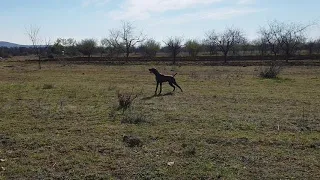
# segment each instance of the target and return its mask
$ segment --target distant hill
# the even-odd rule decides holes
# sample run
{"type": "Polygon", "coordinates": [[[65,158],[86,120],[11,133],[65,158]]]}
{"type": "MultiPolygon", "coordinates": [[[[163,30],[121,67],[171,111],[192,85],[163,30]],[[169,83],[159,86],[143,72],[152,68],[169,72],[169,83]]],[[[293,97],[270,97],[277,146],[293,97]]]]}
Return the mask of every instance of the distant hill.
{"type": "Polygon", "coordinates": [[[15,47],[31,47],[28,45],[21,45],[14,43],[2,41],[0,41],[0,47],[6,47],[10,48],[15,47]]]}

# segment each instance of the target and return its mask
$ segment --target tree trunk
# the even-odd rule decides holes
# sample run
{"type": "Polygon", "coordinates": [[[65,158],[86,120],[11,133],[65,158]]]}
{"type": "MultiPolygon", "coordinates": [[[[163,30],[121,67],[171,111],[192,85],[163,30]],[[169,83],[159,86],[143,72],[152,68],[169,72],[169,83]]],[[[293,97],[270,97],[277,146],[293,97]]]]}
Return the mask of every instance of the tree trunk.
{"type": "Polygon", "coordinates": [[[41,69],[41,57],[39,53],[38,58],[38,69],[41,69]]]}
{"type": "Polygon", "coordinates": [[[174,49],[172,50],[173,60],[173,64],[175,64],[176,60],[177,53],[176,49],[174,49]]]}
{"type": "Polygon", "coordinates": [[[264,51],[262,50],[261,49],[260,54],[261,59],[259,60],[263,60],[264,58],[264,51]]]}
{"type": "Polygon", "coordinates": [[[291,55],[287,54],[286,55],[286,62],[287,64],[289,60],[289,56],[291,55]]]}
{"type": "Polygon", "coordinates": [[[311,47],[309,47],[309,55],[311,56],[313,53],[313,48],[311,47]]]}
{"type": "Polygon", "coordinates": [[[128,59],[130,52],[130,48],[128,46],[126,49],[126,56],[128,59]]]}
{"type": "Polygon", "coordinates": [[[224,55],[224,63],[227,63],[227,54],[229,53],[225,52],[224,55]]]}
{"type": "Polygon", "coordinates": [[[278,60],[277,59],[277,53],[276,52],[272,52],[274,53],[274,61],[278,60]]]}

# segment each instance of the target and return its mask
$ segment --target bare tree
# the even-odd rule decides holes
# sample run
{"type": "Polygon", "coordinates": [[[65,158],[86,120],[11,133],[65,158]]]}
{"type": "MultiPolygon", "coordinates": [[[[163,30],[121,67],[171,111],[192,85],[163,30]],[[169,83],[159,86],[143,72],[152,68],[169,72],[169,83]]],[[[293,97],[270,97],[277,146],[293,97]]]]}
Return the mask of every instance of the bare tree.
{"type": "Polygon", "coordinates": [[[296,53],[299,48],[299,47],[305,40],[305,32],[307,28],[312,25],[305,25],[293,23],[284,23],[276,21],[274,21],[269,23],[267,28],[261,28],[259,33],[260,33],[262,38],[266,39],[269,45],[270,49],[276,57],[279,53],[280,51],[284,52],[286,59],[287,63],[289,59],[289,58],[296,53]]]}
{"type": "Polygon", "coordinates": [[[295,54],[296,52],[305,41],[306,39],[305,34],[304,34],[309,25],[306,26],[294,23],[288,24],[281,23],[280,25],[283,30],[281,36],[282,42],[283,42],[281,47],[285,54],[286,58],[286,62],[288,62],[289,58],[295,54]]]}
{"type": "Polygon", "coordinates": [[[279,35],[279,31],[281,31],[282,30],[278,27],[274,25],[269,23],[268,26],[268,28],[260,28],[259,32],[260,36],[260,38],[263,42],[267,42],[269,50],[273,53],[274,57],[274,60],[277,60],[277,56],[280,52],[282,44],[281,38],[279,35]]]}
{"type": "Polygon", "coordinates": [[[101,57],[104,55],[102,54],[108,52],[108,51],[110,47],[109,42],[107,38],[104,38],[100,40],[100,45],[101,45],[99,49],[100,49],[101,57]]]}
{"type": "Polygon", "coordinates": [[[206,37],[204,41],[203,40],[203,44],[206,46],[210,53],[210,55],[216,54],[217,50],[217,44],[216,46],[217,41],[217,37],[218,38],[216,33],[213,29],[212,31],[206,33],[205,35],[206,37]]]}
{"type": "Polygon", "coordinates": [[[50,52],[51,41],[49,37],[48,40],[46,37],[44,40],[44,46],[43,47],[45,48],[43,48],[45,56],[48,57],[48,56],[50,52]]]}
{"type": "Polygon", "coordinates": [[[131,53],[131,48],[135,46],[137,43],[142,42],[143,42],[145,38],[142,33],[142,31],[139,35],[135,35],[134,32],[134,28],[131,23],[127,22],[123,22],[122,29],[122,34],[121,34],[123,42],[125,46],[126,57],[129,57],[130,51],[131,53]]]}
{"type": "Polygon", "coordinates": [[[111,30],[110,32],[109,43],[114,47],[123,49],[123,52],[125,52],[126,57],[129,57],[130,53],[131,52],[133,47],[138,43],[140,43],[144,41],[145,39],[145,37],[141,31],[138,35],[134,32],[135,29],[130,22],[123,22],[121,30],[111,30]]]}
{"type": "Polygon", "coordinates": [[[118,57],[120,55],[118,54],[125,52],[125,47],[122,41],[121,40],[121,32],[118,30],[110,30],[109,33],[109,37],[102,40],[104,42],[102,42],[106,48],[109,55],[111,58],[115,53],[118,57]]]}
{"type": "Polygon", "coordinates": [[[240,56],[240,55],[244,56],[245,54],[248,50],[250,48],[250,44],[248,40],[244,37],[243,38],[239,43],[236,43],[231,49],[233,57],[234,56],[240,56]],[[242,54],[239,53],[241,53],[241,52],[242,50],[242,54]]]}
{"type": "Polygon", "coordinates": [[[262,37],[259,38],[253,41],[254,46],[256,47],[259,52],[259,54],[263,57],[267,54],[268,48],[268,43],[266,39],[262,37]]]}
{"type": "Polygon", "coordinates": [[[163,42],[167,45],[168,49],[170,52],[173,58],[173,64],[175,64],[176,60],[176,56],[180,53],[182,46],[182,41],[183,41],[181,37],[171,37],[169,38],[165,41],[163,42]]]}
{"type": "Polygon", "coordinates": [[[216,44],[220,51],[222,51],[222,52],[224,56],[224,62],[227,62],[227,57],[230,50],[235,47],[235,45],[242,43],[245,39],[245,38],[241,30],[233,28],[228,28],[221,34],[217,36],[216,40],[216,44]]]}
{"type": "Polygon", "coordinates": [[[311,39],[307,41],[305,45],[308,51],[308,54],[311,55],[313,54],[316,48],[317,42],[318,41],[314,40],[311,39]]]}
{"type": "Polygon", "coordinates": [[[40,27],[39,27],[35,25],[30,25],[30,26],[25,28],[26,32],[27,35],[32,43],[33,49],[35,50],[36,54],[38,57],[38,68],[41,69],[41,57],[40,48],[41,38],[39,37],[40,27]]]}
{"type": "Polygon", "coordinates": [[[320,51],[320,38],[315,41],[316,43],[315,47],[316,53],[318,53],[319,55],[320,51]]]}
{"type": "Polygon", "coordinates": [[[243,56],[248,54],[249,49],[250,51],[251,46],[251,42],[250,42],[247,40],[243,42],[243,44],[242,42],[238,48],[239,49],[243,52],[242,53],[243,56]]]}
{"type": "Polygon", "coordinates": [[[102,38],[100,42],[101,46],[106,47],[110,46],[109,45],[109,40],[107,38],[103,38],[103,40],[102,38]]]}

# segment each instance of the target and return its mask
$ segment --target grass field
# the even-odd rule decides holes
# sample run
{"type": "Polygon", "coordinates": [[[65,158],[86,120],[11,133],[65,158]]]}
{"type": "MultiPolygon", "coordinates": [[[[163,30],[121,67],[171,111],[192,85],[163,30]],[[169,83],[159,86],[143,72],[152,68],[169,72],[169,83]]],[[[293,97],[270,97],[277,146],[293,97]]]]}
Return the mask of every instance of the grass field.
{"type": "Polygon", "coordinates": [[[150,66],[126,66],[76,65],[43,64],[43,70],[37,70],[37,64],[0,62],[0,179],[320,179],[320,67],[286,67],[278,79],[261,79],[257,77],[260,67],[160,66],[155,67],[167,74],[179,73],[175,78],[185,92],[170,93],[172,89],[168,84],[163,85],[163,93],[159,96],[153,96],[155,88],[154,76],[147,71],[150,66]],[[138,96],[133,102],[132,107],[125,111],[117,110],[118,102],[117,92],[122,94],[131,93],[138,96]],[[136,137],[142,145],[134,147],[123,141],[124,136],[136,137]]]}

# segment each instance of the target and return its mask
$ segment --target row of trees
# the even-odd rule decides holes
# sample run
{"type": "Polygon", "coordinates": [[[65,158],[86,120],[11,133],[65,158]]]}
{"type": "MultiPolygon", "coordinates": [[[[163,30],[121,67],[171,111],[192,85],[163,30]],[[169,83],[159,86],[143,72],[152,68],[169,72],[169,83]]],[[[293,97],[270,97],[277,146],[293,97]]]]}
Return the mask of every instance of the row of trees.
{"type": "MultiPolygon", "coordinates": [[[[151,38],[149,38],[141,32],[137,32],[130,22],[124,22],[121,28],[110,30],[108,37],[100,40],[100,42],[94,39],[85,39],[78,42],[71,38],[67,39],[59,38],[52,44],[48,41],[42,41],[43,46],[39,46],[40,42],[39,37],[39,28],[30,26],[27,30],[27,34],[32,43],[33,53],[39,55],[39,64],[41,54],[48,54],[73,56],[84,55],[90,57],[94,54],[99,54],[102,56],[116,57],[121,56],[129,57],[131,53],[138,53],[144,56],[152,58],[156,56],[157,52],[163,52],[170,53],[173,58],[173,62],[175,62],[177,55],[182,52],[188,52],[190,56],[194,57],[198,56],[200,52],[205,52],[211,55],[223,55],[226,62],[231,53],[234,55],[240,52],[250,52],[251,55],[273,55],[276,61],[278,55],[284,55],[287,61],[299,51],[300,52],[303,50],[309,54],[320,53],[320,39],[314,40],[308,39],[306,34],[307,30],[312,24],[305,25],[296,23],[288,23],[272,21],[265,27],[260,28],[258,32],[259,37],[253,41],[249,41],[242,30],[233,27],[228,28],[222,32],[217,32],[213,30],[206,33],[204,40],[189,39],[185,41],[182,37],[170,37],[163,41],[164,46],[161,47],[161,43],[151,38]]],[[[22,48],[12,48],[15,53],[28,51],[30,53],[26,47],[22,48]]],[[[0,57],[4,52],[3,48],[0,48],[0,57]]]]}
{"type": "MultiPolygon", "coordinates": [[[[141,33],[136,33],[134,27],[128,22],[123,23],[122,29],[116,30],[111,30],[109,33],[109,37],[101,40],[100,45],[93,39],[89,39],[83,40],[78,44],[79,50],[82,54],[90,56],[97,51],[108,56],[118,56],[124,54],[127,58],[133,52],[137,53],[138,52],[144,56],[153,57],[160,51],[170,53],[175,61],[177,55],[182,51],[187,51],[191,57],[195,57],[202,51],[207,51],[212,55],[223,54],[225,62],[231,51],[234,55],[238,50],[255,52],[255,55],[259,54],[263,56],[269,54],[273,54],[276,59],[279,54],[285,55],[287,61],[300,50],[307,50],[308,54],[319,53],[320,49],[320,39],[316,40],[307,40],[306,31],[312,24],[305,25],[294,23],[286,23],[275,21],[271,21],[267,27],[259,28],[259,38],[250,42],[245,36],[244,32],[236,28],[228,28],[220,34],[213,30],[205,34],[205,39],[201,41],[193,39],[190,39],[184,42],[182,37],[170,37],[162,42],[166,45],[161,48],[161,43],[147,37],[141,33]]],[[[67,45],[63,47],[69,48],[74,46],[67,45]]],[[[59,44],[58,40],[55,45],[59,44]]]]}

